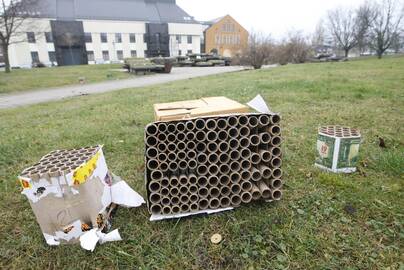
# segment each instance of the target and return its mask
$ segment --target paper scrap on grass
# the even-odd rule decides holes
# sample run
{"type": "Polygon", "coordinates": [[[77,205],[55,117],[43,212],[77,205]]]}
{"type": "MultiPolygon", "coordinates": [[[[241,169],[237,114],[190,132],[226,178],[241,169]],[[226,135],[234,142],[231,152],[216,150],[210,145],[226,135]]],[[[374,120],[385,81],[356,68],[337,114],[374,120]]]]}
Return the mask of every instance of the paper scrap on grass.
{"type": "Polygon", "coordinates": [[[261,95],[258,94],[256,97],[246,104],[248,105],[248,106],[261,113],[266,113],[268,114],[272,113],[272,112],[267,104],[261,95]]]}
{"type": "Polygon", "coordinates": [[[116,229],[108,233],[107,234],[103,233],[97,229],[93,229],[83,234],[80,238],[80,244],[83,249],[90,251],[94,251],[95,247],[96,247],[97,243],[103,244],[107,242],[117,241],[121,241],[122,239],[119,233],[118,229],[116,229]]]}
{"type": "Polygon", "coordinates": [[[117,178],[119,182],[112,185],[111,188],[111,192],[112,202],[121,206],[128,207],[138,207],[144,203],[146,203],[145,202],[144,198],[135,191],[124,181],[119,177],[114,175],[114,179],[115,177],[117,178]]]}
{"type": "Polygon", "coordinates": [[[212,214],[221,212],[226,211],[232,210],[235,208],[231,207],[227,207],[229,208],[225,208],[213,210],[202,210],[194,212],[177,214],[170,215],[152,214],[150,218],[150,221],[158,221],[168,219],[185,217],[193,215],[204,214],[212,214]]]}

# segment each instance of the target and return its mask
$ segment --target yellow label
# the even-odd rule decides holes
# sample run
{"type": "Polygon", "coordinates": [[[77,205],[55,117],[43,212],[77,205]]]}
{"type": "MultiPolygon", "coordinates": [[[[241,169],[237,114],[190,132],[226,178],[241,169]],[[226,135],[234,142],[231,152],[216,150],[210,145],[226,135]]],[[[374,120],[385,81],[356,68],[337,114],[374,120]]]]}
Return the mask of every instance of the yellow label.
{"type": "Polygon", "coordinates": [[[28,189],[32,188],[32,186],[30,182],[26,180],[22,179],[19,179],[21,185],[23,189],[28,189]]]}
{"type": "Polygon", "coordinates": [[[98,161],[101,152],[97,152],[88,162],[82,165],[75,170],[73,174],[73,181],[74,185],[79,185],[84,183],[93,173],[96,168],[96,165],[98,161]]]}

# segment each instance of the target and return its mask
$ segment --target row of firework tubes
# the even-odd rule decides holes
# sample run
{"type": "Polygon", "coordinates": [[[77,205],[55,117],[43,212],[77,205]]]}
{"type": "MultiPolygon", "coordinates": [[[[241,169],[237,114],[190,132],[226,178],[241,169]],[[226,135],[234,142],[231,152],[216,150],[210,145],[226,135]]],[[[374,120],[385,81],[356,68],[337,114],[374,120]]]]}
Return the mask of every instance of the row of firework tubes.
{"type": "Polygon", "coordinates": [[[176,214],[182,212],[222,208],[238,205],[262,198],[266,199],[279,200],[283,194],[280,189],[282,185],[281,154],[280,146],[281,142],[279,123],[280,119],[278,115],[259,115],[255,114],[205,119],[201,118],[191,121],[151,124],[146,127],[146,161],[150,209],[153,214],[176,214]]]}

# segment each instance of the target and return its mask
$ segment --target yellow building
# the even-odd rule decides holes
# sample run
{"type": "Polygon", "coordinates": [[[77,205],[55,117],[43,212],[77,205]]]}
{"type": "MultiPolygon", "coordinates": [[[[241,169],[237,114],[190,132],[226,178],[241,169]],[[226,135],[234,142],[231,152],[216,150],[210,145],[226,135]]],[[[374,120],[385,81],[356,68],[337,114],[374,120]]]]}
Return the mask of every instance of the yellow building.
{"type": "Polygon", "coordinates": [[[247,30],[240,25],[236,20],[229,15],[224,16],[206,23],[207,27],[204,33],[204,38],[205,52],[209,53],[213,50],[217,50],[220,55],[227,57],[232,57],[242,52],[242,51],[248,44],[248,38],[249,34],[247,30]]]}

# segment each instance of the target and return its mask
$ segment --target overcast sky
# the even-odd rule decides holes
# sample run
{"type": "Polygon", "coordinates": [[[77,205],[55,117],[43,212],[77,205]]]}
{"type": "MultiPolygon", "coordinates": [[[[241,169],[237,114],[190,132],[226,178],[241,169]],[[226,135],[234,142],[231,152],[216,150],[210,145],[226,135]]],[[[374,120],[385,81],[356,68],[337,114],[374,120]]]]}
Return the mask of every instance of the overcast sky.
{"type": "Polygon", "coordinates": [[[192,16],[199,20],[210,20],[228,14],[232,16],[248,30],[253,29],[260,32],[269,33],[276,38],[280,38],[286,33],[291,30],[302,30],[307,33],[313,32],[320,18],[324,17],[328,10],[339,6],[356,7],[365,1],[363,0],[177,0],[177,4],[192,16]]]}

